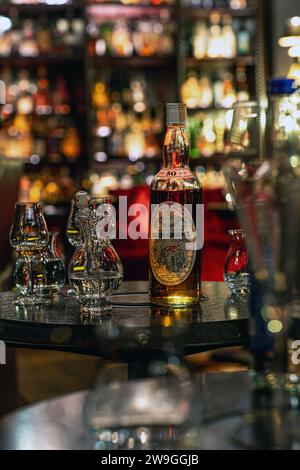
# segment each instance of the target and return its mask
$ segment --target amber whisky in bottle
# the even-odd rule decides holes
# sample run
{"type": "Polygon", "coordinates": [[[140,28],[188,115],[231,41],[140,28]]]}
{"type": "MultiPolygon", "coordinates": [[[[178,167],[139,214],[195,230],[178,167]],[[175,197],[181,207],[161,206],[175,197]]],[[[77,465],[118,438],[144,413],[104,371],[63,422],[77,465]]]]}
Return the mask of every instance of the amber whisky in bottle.
{"type": "Polygon", "coordinates": [[[201,272],[202,228],[202,190],[198,179],[188,166],[189,152],[189,143],[185,127],[186,119],[186,106],[180,103],[167,104],[167,130],[163,150],[163,164],[162,168],[152,181],[150,192],[150,230],[149,237],[150,261],[149,292],[151,304],[170,306],[186,306],[199,303],[201,299],[201,272]]]}

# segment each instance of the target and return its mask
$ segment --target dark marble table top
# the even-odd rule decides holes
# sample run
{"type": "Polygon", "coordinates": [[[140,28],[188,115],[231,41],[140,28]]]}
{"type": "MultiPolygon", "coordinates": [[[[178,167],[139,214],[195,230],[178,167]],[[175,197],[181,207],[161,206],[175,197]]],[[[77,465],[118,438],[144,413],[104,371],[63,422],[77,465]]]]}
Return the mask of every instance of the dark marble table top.
{"type": "Polygon", "coordinates": [[[246,299],[230,297],[224,283],[204,282],[203,287],[205,298],[201,304],[193,307],[184,309],[176,308],[168,310],[151,306],[148,304],[147,282],[128,282],[123,284],[117,294],[113,295],[113,311],[109,318],[88,319],[81,316],[79,304],[75,297],[63,293],[54,304],[35,307],[16,307],[11,303],[16,294],[12,292],[0,293],[0,339],[5,341],[8,346],[61,350],[86,354],[99,354],[99,338],[96,331],[100,324],[109,321],[117,324],[132,325],[139,327],[150,327],[167,317],[177,322],[183,322],[187,324],[188,331],[185,347],[186,353],[194,353],[216,348],[245,344],[248,337],[248,308],[246,299]]]}
{"type": "MultiPolygon", "coordinates": [[[[0,421],[0,449],[5,450],[66,450],[93,449],[94,443],[85,427],[82,411],[87,392],[78,392],[23,408],[9,415],[0,421]]],[[[196,383],[199,388],[199,395],[203,408],[203,422],[199,424],[199,436],[195,447],[199,449],[231,449],[236,448],[232,437],[241,420],[241,411],[248,408],[250,401],[250,395],[249,378],[247,373],[223,373],[219,374],[202,374],[198,377],[196,383]]]]}

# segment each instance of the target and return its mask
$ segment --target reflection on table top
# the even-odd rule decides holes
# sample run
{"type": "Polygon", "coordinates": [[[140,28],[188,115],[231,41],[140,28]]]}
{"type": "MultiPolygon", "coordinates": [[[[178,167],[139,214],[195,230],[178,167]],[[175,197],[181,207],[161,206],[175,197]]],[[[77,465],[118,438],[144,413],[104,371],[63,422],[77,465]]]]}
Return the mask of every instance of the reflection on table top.
{"type": "MultiPolygon", "coordinates": [[[[87,392],[80,392],[61,397],[53,400],[47,400],[35,405],[24,408],[5,417],[0,423],[0,448],[4,450],[66,450],[93,449],[93,443],[84,425],[82,410],[87,392]]],[[[206,449],[230,449],[234,447],[230,439],[230,435],[240,418],[236,416],[237,412],[249,406],[249,379],[247,373],[222,373],[220,374],[203,374],[198,377],[199,397],[203,406],[203,413],[206,423],[200,432],[199,441],[199,448],[206,449]],[[223,416],[225,412],[228,418],[219,420],[214,417],[223,416]]]]}
{"type": "Polygon", "coordinates": [[[113,296],[113,311],[109,318],[85,318],[81,316],[79,303],[75,297],[64,293],[53,303],[49,305],[24,307],[17,307],[12,304],[16,294],[12,292],[0,293],[0,338],[10,344],[20,347],[34,347],[50,349],[59,349],[90,354],[97,354],[97,339],[94,326],[109,321],[119,324],[134,325],[138,327],[148,327],[171,317],[176,322],[185,321],[189,326],[187,352],[196,352],[222,346],[242,344],[247,340],[247,324],[248,312],[247,299],[230,297],[224,283],[207,282],[203,284],[205,299],[200,305],[187,308],[179,308],[167,309],[148,305],[147,282],[127,282],[122,285],[118,293],[113,296]]]}

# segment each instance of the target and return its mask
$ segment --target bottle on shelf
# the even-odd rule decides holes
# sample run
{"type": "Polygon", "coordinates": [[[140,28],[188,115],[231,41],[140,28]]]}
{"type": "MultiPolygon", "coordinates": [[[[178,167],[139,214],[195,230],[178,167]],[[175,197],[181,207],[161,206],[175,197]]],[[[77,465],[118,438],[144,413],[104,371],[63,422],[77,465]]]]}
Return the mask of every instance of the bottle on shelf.
{"type": "Polygon", "coordinates": [[[157,50],[159,55],[164,57],[171,56],[175,51],[175,46],[174,33],[176,29],[175,23],[170,20],[168,16],[167,16],[161,24],[160,21],[156,21],[153,26],[154,31],[156,36],[157,50]]]}
{"type": "Polygon", "coordinates": [[[65,115],[69,114],[71,110],[70,103],[70,99],[67,86],[66,80],[63,75],[59,75],[57,79],[53,93],[53,102],[54,112],[58,115],[65,115]]]}
{"type": "Polygon", "coordinates": [[[27,57],[37,57],[39,54],[39,47],[34,24],[33,20],[26,19],[23,24],[22,36],[21,40],[19,44],[18,52],[20,56],[27,57]]]}
{"type": "MultiPolygon", "coordinates": [[[[75,49],[80,49],[82,45],[83,39],[84,41],[85,26],[85,22],[83,18],[72,18],[70,24],[70,25],[72,32],[72,41],[71,46],[75,49]]],[[[70,45],[70,40],[69,43],[70,45]]]]}
{"type": "MultiPolygon", "coordinates": [[[[199,108],[206,109],[215,106],[215,108],[231,108],[236,100],[236,90],[232,74],[228,71],[223,70],[216,74],[206,75],[202,75],[199,79],[196,72],[194,71],[189,72],[187,78],[182,85],[181,90],[181,96],[182,100],[186,105],[188,109],[195,109],[199,108]]],[[[246,83],[247,81],[247,74],[246,76],[246,83]]]]}
{"type": "Polygon", "coordinates": [[[131,161],[135,161],[144,156],[145,156],[145,138],[141,123],[137,120],[133,120],[132,125],[127,130],[124,137],[124,141],[125,151],[131,161]]]}
{"type": "Polygon", "coordinates": [[[217,75],[215,80],[213,84],[214,102],[215,106],[218,107],[222,107],[223,105],[224,91],[224,81],[223,74],[221,74],[220,71],[217,75]]]}
{"type": "Polygon", "coordinates": [[[236,71],[237,94],[237,101],[248,101],[250,100],[250,96],[248,80],[246,66],[242,64],[238,64],[236,71]]]}
{"type": "Polygon", "coordinates": [[[3,137],[3,150],[1,154],[8,158],[19,159],[25,159],[33,153],[34,146],[32,133],[31,130],[30,120],[26,114],[22,114],[18,112],[11,123],[8,127],[7,131],[3,137]]]}
{"type": "Polygon", "coordinates": [[[221,102],[220,103],[223,108],[232,108],[236,100],[236,93],[233,82],[233,78],[232,74],[229,72],[225,74],[223,84],[223,97],[221,102]]]}
{"type": "Polygon", "coordinates": [[[251,25],[249,22],[245,22],[240,20],[239,23],[239,28],[237,32],[237,49],[238,55],[243,56],[249,55],[251,52],[251,33],[250,29],[251,25]]]}
{"type": "Polygon", "coordinates": [[[53,112],[53,107],[51,98],[50,93],[50,87],[49,82],[47,78],[47,73],[45,67],[39,67],[38,72],[37,90],[34,97],[35,101],[35,110],[38,115],[49,115],[53,112]]]}
{"type": "Polygon", "coordinates": [[[11,54],[13,50],[14,42],[13,44],[12,36],[10,32],[5,32],[0,35],[0,56],[3,57],[9,57],[11,54]]]}
{"type": "Polygon", "coordinates": [[[74,126],[67,128],[64,136],[62,140],[61,149],[64,156],[67,160],[71,162],[76,160],[80,155],[81,151],[81,146],[80,137],[78,131],[74,126]]]}
{"type": "Polygon", "coordinates": [[[69,28],[69,22],[67,18],[58,18],[55,23],[54,34],[54,42],[55,48],[58,52],[59,51],[64,48],[63,47],[65,41],[64,40],[65,36],[68,34],[69,28]]]}
{"type": "Polygon", "coordinates": [[[142,57],[150,57],[156,54],[157,48],[156,37],[153,33],[152,23],[148,20],[141,20],[136,23],[135,30],[132,35],[132,37],[134,48],[137,54],[142,57]]]}
{"type": "Polygon", "coordinates": [[[128,57],[132,56],[133,52],[133,46],[130,32],[128,24],[122,20],[117,20],[113,28],[111,39],[111,43],[112,53],[117,56],[124,57],[128,57]]]}
{"type": "Polygon", "coordinates": [[[248,6],[248,0],[229,0],[229,5],[231,9],[236,10],[242,10],[247,8],[248,6]]]}
{"type": "MultiPolygon", "coordinates": [[[[151,116],[146,112],[142,120],[142,124],[145,142],[145,156],[150,158],[158,155],[160,150],[160,143],[158,137],[156,132],[155,134],[155,121],[152,120],[151,116]]],[[[158,134],[161,130],[160,128],[160,124],[158,121],[159,130],[158,128],[158,134]]]]}
{"type": "Polygon", "coordinates": [[[51,40],[53,49],[56,53],[67,52],[77,52],[81,48],[83,43],[84,33],[85,24],[83,18],[63,17],[59,17],[53,24],[51,28],[51,40]]]}
{"type": "Polygon", "coordinates": [[[43,15],[40,19],[39,22],[39,26],[37,32],[37,39],[39,51],[42,54],[48,54],[51,52],[52,48],[51,31],[47,22],[47,17],[43,15]]]}
{"type": "Polygon", "coordinates": [[[200,97],[199,106],[201,108],[206,108],[210,107],[213,103],[213,88],[212,83],[209,76],[205,75],[203,75],[199,80],[198,84],[201,98],[200,97]]]}
{"type": "Polygon", "coordinates": [[[212,9],[214,6],[214,0],[202,0],[202,7],[205,9],[212,9]]]}
{"type": "Polygon", "coordinates": [[[208,58],[218,58],[222,55],[222,51],[224,46],[223,41],[222,32],[220,24],[221,20],[221,15],[218,13],[213,13],[210,18],[209,35],[207,45],[207,54],[206,54],[208,58]]]}
{"type": "Polygon", "coordinates": [[[215,120],[209,115],[204,118],[203,121],[202,126],[197,143],[198,155],[207,158],[213,156],[216,152],[216,141],[215,124],[215,120]]]}
{"type": "Polygon", "coordinates": [[[194,57],[199,60],[204,59],[206,56],[208,45],[208,31],[206,23],[204,21],[200,21],[196,23],[196,24],[192,40],[193,50],[194,57]]]}
{"type": "Polygon", "coordinates": [[[236,57],[237,53],[237,41],[236,36],[233,29],[232,19],[231,15],[224,15],[223,18],[223,25],[221,35],[223,43],[222,52],[222,57],[227,58],[232,58],[236,57]]]}
{"type": "Polygon", "coordinates": [[[201,286],[201,247],[195,241],[195,229],[197,221],[197,215],[202,199],[202,190],[198,179],[188,166],[189,150],[189,143],[185,127],[186,123],[186,109],[184,105],[176,103],[167,105],[167,130],[165,138],[163,154],[164,161],[162,169],[154,178],[151,184],[150,194],[151,208],[149,241],[150,245],[150,283],[149,287],[150,301],[155,304],[168,306],[169,305],[186,306],[199,303],[202,295],[201,286]],[[169,211],[168,218],[163,216],[169,211]],[[188,203],[191,210],[186,210],[188,203]],[[187,243],[193,239],[194,243],[187,243]]]}
{"type": "Polygon", "coordinates": [[[184,83],[182,84],[181,91],[181,97],[183,102],[187,107],[189,109],[195,109],[200,107],[201,97],[201,90],[199,86],[199,83],[197,75],[193,70],[188,76],[184,83]]]}

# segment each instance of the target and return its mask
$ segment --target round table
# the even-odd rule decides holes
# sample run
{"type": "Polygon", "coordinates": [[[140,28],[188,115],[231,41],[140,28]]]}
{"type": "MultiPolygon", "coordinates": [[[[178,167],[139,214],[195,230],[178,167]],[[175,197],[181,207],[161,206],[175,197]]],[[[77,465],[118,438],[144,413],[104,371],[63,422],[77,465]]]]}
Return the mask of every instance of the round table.
{"type": "MultiPolygon", "coordinates": [[[[0,421],[0,449],[5,450],[58,450],[93,449],[94,443],[84,425],[82,410],[87,392],[78,392],[23,408],[7,416],[0,421]]],[[[197,385],[199,389],[199,398],[202,402],[204,421],[199,427],[198,449],[229,449],[236,448],[231,436],[241,420],[240,412],[249,406],[250,398],[250,391],[248,373],[234,373],[202,374],[197,377],[197,385]]]]}
{"type": "MultiPolygon", "coordinates": [[[[203,289],[205,297],[201,304],[193,307],[168,309],[150,306],[147,293],[148,282],[125,282],[113,297],[113,311],[108,321],[120,324],[134,324],[139,327],[150,327],[166,316],[172,316],[176,322],[186,322],[188,330],[186,335],[185,354],[191,354],[217,348],[247,344],[248,338],[248,320],[249,314],[246,298],[229,296],[225,284],[220,282],[203,282],[203,289]]],[[[63,293],[56,302],[49,305],[30,307],[15,307],[12,302],[17,294],[13,292],[0,293],[0,339],[10,346],[65,351],[82,354],[99,355],[99,339],[96,326],[107,321],[107,318],[87,319],[81,316],[79,304],[75,297],[63,293]]]]}

